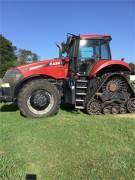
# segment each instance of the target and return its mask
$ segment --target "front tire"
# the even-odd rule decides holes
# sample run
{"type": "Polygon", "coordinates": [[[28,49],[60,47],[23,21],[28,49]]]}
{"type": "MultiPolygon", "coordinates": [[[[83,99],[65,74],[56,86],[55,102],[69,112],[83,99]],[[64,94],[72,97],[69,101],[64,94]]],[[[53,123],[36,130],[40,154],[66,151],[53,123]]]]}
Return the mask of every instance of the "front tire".
{"type": "Polygon", "coordinates": [[[50,116],[55,114],[59,110],[60,104],[60,95],[58,90],[56,86],[50,83],[49,81],[41,79],[37,79],[29,82],[23,86],[18,95],[17,102],[18,102],[18,106],[20,110],[21,114],[22,114],[27,117],[33,117],[38,118],[50,116]]]}

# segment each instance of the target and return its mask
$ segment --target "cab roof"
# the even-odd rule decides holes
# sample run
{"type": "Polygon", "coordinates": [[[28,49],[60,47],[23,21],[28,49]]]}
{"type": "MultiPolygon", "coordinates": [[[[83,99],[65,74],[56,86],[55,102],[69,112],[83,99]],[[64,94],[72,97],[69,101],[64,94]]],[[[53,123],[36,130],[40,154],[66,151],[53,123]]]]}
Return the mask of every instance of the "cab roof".
{"type": "Polygon", "coordinates": [[[106,39],[111,40],[111,35],[105,34],[81,34],[80,37],[80,39],[106,39]]]}

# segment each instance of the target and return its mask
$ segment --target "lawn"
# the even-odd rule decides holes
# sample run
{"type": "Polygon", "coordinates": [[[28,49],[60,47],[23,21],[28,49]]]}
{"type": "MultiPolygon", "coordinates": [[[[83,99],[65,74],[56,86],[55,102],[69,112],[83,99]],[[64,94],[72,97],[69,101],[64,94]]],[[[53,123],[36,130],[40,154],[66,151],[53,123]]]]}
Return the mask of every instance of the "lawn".
{"type": "Polygon", "coordinates": [[[27,173],[28,174],[36,174],[38,180],[80,180],[99,180],[131,180],[135,179],[135,115],[116,116],[89,116],[79,111],[75,111],[69,112],[65,110],[60,110],[58,114],[52,117],[45,119],[27,119],[21,116],[20,115],[18,110],[14,104],[2,105],[0,115],[0,180],[24,180],[27,173]]]}

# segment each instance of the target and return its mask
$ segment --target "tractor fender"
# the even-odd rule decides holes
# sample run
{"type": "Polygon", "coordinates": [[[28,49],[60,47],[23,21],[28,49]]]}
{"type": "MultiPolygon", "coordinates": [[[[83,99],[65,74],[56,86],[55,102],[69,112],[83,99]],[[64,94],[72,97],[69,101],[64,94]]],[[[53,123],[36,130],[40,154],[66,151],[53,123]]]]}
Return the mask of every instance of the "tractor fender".
{"type": "Polygon", "coordinates": [[[123,71],[131,71],[131,70],[128,63],[118,60],[101,60],[97,62],[93,67],[89,75],[90,79],[91,78],[97,75],[98,74],[103,75],[101,74],[111,72],[115,72],[118,71],[116,72],[123,71]]]}
{"type": "Polygon", "coordinates": [[[34,74],[36,75],[32,75],[24,78],[15,85],[14,92],[14,98],[16,98],[19,91],[28,81],[32,81],[36,79],[49,79],[56,80],[52,77],[48,76],[44,76],[40,74],[34,74]]]}

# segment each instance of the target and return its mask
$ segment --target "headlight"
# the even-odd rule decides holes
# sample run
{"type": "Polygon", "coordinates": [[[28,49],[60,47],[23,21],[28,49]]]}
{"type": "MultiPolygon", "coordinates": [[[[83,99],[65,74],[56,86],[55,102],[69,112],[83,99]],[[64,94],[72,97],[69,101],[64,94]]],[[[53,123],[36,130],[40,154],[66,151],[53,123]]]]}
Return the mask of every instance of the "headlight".
{"type": "Polygon", "coordinates": [[[20,80],[21,80],[23,76],[22,75],[20,71],[16,69],[12,69],[8,70],[5,74],[3,78],[2,83],[15,83],[20,80]]]}

